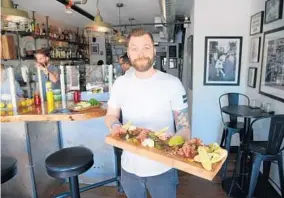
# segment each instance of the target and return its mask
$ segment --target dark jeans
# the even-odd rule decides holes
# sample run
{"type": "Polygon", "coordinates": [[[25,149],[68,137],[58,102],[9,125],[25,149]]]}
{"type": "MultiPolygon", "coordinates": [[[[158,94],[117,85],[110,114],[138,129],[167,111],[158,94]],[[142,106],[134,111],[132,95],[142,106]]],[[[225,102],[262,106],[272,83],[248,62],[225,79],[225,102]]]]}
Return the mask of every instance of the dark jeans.
{"type": "Polygon", "coordinates": [[[129,173],[121,168],[121,183],[125,193],[127,196],[127,198],[147,198],[147,188],[152,198],[176,198],[176,192],[178,181],[178,173],[176,169],[172,169],[162,174],[156,176],[146,177],[140,177],[136,175],[129,173]]]}

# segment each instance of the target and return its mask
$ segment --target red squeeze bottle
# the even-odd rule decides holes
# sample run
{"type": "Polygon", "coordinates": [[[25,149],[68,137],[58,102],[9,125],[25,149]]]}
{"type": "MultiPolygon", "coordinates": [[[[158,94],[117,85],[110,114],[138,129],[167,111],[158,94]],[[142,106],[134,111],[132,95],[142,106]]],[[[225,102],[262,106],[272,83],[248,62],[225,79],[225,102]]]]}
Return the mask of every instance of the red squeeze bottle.
{"type": "Polygon", "coordinates": [[[75,91],[73,96],[74,98],[74,103],[79,103],[81,99],[81,95],[80,91],[75,91]]]}
{"type": "Polygon", "coordinates": [[[35,93],[34,98],[34,102],[35,106],[40,106],[41,104],[41,99],[39,94],[37,93],[35,93]]]}

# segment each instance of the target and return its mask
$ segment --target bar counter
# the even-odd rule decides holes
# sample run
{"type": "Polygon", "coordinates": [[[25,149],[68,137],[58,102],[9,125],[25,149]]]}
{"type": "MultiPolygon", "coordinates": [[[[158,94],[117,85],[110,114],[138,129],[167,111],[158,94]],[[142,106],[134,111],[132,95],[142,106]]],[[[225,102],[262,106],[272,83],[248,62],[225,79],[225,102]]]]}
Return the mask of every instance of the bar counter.
{"type": "MultiPolygon", "coordinates": [[[[45,160],[48,155],[64,147],[77,146],[85,146],[91,149],[94,154],[94,167],[79,177],[80,183],[90,184],[112,178],[115,174],[114,156],[112,147],[104,144],[104,138],[109,132],[103,121],[106,113],[106,107],[102,106],[79,112],[49,114],[45,113],[43,114],[40,108],[30,107],[31,108],[19,109],[18,115],[8,115],[0,116],[1,126],[1,154],[15,157],[18,162],[18,173],[13,179],[6,183],[2,184],[1,193],[2,197],[19,197],[23,198],[38,197],[50,197],[54,196],[54,191],[59,188],[63,181],[55,179],[47,175],[45,167],[45,160]]],[[[94,94],[90,94],[82,93],[82,100],[87,100],[94,97],[100,101],[108,101],[108,94],[101,96],[94,94]]]]}
{"type": "Polygon", "coordinates": [[[42,113],[41,107],[35,107],[34,105],[29,107],[24,108],[20,108],[18,114],[14,116],[13,111],[9,113],[13,115],[9,115],[6,111],[5,115],[1,115],[0,118],[0,122],[14,122],[35,121],[74,121],[85,120],[98,117],[104,116],[106,114],[106,110],[107,109],[98,107],[78,112],[79,111],[75,111],[68,113],[64,113],[48,114],[46,111],[47,107],[46,106],[45,111],[46,112],[42,113]]]}

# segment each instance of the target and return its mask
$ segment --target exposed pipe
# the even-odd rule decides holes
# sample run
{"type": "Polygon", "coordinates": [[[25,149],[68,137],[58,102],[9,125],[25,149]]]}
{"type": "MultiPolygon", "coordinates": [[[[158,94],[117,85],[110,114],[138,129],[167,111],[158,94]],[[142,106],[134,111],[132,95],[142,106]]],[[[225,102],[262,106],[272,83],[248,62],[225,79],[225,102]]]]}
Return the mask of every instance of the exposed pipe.
{"type": "MultiPolygon", "coordinates": [[[[94,16],[82,9],[74,4],[71,6],[71,10],[72,9],[82,15],[86,17],[87,18],[88,18],[93,21],[95,18],[94,16]]],[[[67,6],[69,2],[65,0],[55,0],[58,1],[60,3],[61,3],[66,6],[66,4],[67,6]]]]}
{"type": "Polygon", "coordinates": [[[187,21],[183,22],[179,22],[165,23],[148,23],[132,24],[125,24],[117,25],[113,25],[113,27],[118,27],[133,26],[143,26],[158,25],[165,25],[163,26],[175,25],[190,24],[192,23],[189,21],[185,22],[187,21]]]}

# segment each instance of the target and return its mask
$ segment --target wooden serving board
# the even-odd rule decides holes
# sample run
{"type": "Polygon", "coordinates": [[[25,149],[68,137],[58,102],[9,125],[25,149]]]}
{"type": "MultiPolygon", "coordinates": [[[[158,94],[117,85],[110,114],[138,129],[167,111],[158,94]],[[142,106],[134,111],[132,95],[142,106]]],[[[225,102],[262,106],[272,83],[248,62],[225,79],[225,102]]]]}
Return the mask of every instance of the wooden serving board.
{"type": "Polygon", "coordinates": [[[165,153],[161,150],[154,148],[145,147],[141,145],[136,145],[132,143],[119,139],[121,138],[112,137],[108,135],[105,140],[106,143],[111,145],[122,149],[145,157],[159,162],[174,168],[178,169],[196,176],[207,180],[212,181],[221,168],[227,157],[227,150],[226,152],[226,156],[224,159],[217,163],[212,164],[212,170],[210,171],[205,170],[199,162],[193,162],[187,159],[180,156],[165,153]]]}

